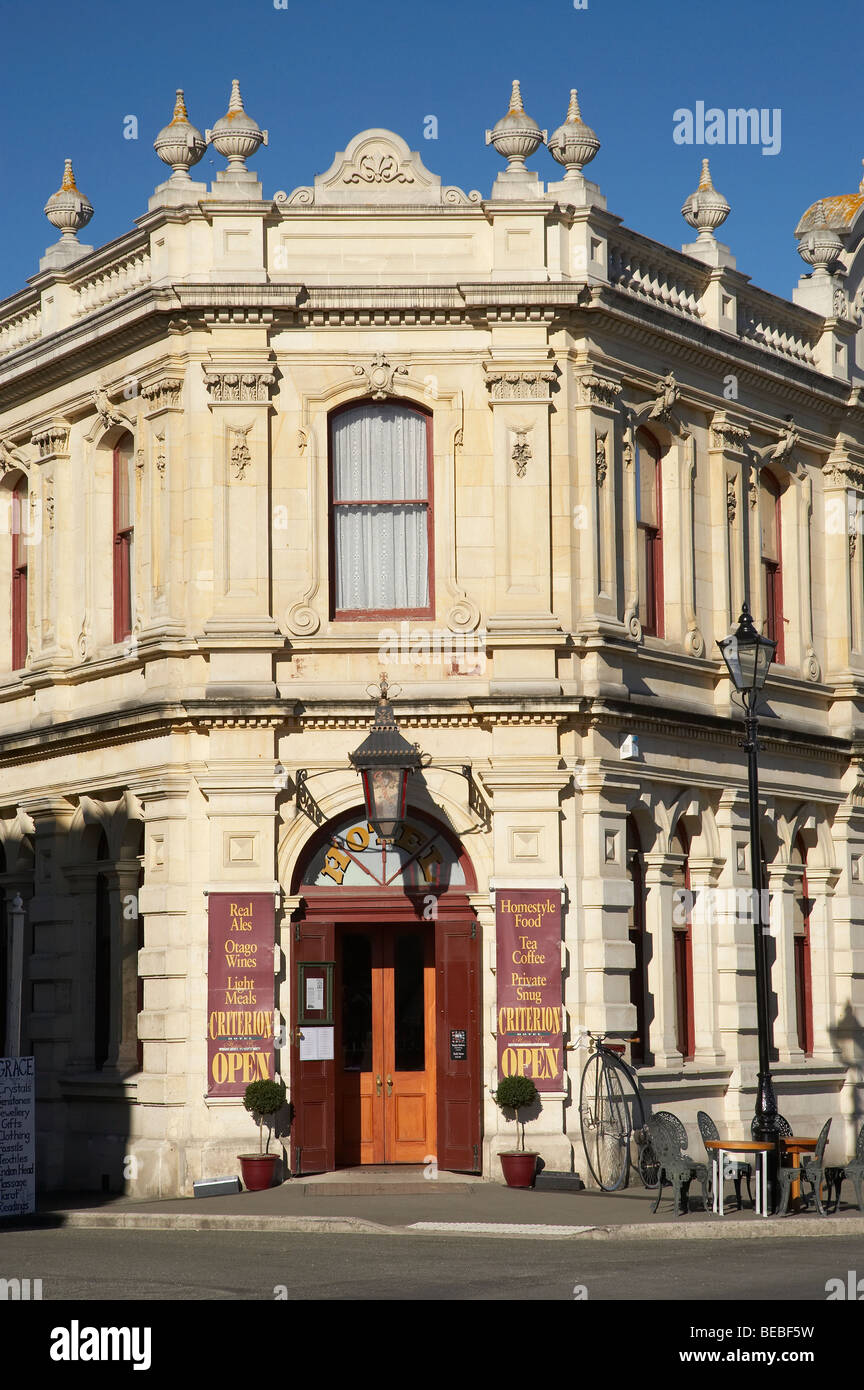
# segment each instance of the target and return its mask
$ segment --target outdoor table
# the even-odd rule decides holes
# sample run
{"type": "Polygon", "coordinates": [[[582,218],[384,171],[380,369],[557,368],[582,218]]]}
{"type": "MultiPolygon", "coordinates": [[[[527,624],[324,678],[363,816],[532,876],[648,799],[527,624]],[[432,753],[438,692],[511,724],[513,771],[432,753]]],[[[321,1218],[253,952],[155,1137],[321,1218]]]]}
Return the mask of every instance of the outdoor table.
{"type": "Polygon", "coordinates": [[[724,1215],[723,1192],[723,1170],[725,1154],[744,1153],[761,1154],[761,1175],[759,1163],[756,1167],[756,1213],[768,1217],[767,1202],[767,1156],[774,1148],[774,1144],[766,1141],[720,1139],[704,1141],[706,1149],[714,1152],[713,1165],[714,1192],[713,1213],[724,1215]]]}
{"type": "MultiPolygon", "coordinates": [[[[815,1152],[817,1144],[817,1138],[796,1136],[780,1136],[781,1152],[783,1156],[790,1155],[792,1162],[791,1166],[798,1166],[801,1155],[815,1152]]],[[[790,1199],[794,1211],[799,1209],[801,1195],[800,1180],[796,1180],[791,1184],[790,1199]]]]}

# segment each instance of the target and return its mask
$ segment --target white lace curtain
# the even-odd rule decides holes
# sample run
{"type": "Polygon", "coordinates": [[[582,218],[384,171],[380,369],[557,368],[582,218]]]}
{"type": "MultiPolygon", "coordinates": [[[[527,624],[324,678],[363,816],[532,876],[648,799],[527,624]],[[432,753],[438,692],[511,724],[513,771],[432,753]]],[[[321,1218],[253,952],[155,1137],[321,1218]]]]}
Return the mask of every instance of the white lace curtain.
{"type": "Polygon", "coordinates": [[[368,610],[385,612],[429,607],[428,551],[428,479],[426,419],[420,413],[395,405],[367,404],[335,416],[332,427],[335,570],[335,610],[368,610]]]}

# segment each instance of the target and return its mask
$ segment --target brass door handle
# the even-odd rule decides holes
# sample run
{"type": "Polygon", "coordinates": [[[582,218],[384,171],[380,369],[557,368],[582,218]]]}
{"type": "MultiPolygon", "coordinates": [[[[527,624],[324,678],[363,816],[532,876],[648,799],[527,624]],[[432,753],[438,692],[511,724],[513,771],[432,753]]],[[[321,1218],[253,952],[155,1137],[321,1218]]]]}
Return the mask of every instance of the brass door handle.
{"type": "Polygon", "coordinates": [[[376,1094],[380,1097],[382,1093],[382,1082],[380,1074],[376,1074],[376,1094]]]}
{"type": "Polygon", "coordinates": [[[393,1083],[392,1076],[388,1074],[386,1080],[388,1097],[392,1095],[393,1083]]]}

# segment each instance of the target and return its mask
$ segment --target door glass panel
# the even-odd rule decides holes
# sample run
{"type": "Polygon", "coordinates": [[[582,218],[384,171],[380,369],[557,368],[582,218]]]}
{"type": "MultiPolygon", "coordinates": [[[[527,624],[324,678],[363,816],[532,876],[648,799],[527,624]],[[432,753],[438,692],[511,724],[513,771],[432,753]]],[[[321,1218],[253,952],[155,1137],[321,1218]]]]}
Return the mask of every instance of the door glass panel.
{"type": "Polygon", "coordinates": [[[348,1071],[372,1071],[372,992],[371,941],[367,935],[344,935],[342,943],[342,1038],[343,1070],[348,1071]]]}
{"type": "Polygon", "coordinates": [[[394,999],[395,1071],[422,1072],[425,1068],[424,960],[423,941],[419,935],[401,935],[396,939],[394,958],[394,999]]]}

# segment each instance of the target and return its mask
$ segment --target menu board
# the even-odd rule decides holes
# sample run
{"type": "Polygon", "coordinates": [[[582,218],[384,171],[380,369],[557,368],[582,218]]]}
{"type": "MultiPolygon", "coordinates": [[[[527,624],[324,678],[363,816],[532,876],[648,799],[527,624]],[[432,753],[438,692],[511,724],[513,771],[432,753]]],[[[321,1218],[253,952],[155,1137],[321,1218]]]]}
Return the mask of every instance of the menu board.
{"type": "Polygon", "coordinates": [[[274,969],[275,911],[272,893],[216,893],[209,895],[208,1006],[208,1097],[242,1097],[249,1082],[274,1078],[274,969]]]}
{"type": "Polygon", "coordinates": [[[497,1033],[499,1078],[520,1073],[533,1081],[538,1091],[559,1091],[564,1087],[563,1048],[563,1009],[561,959],[561,890],[527,889],[496,890],[497,986],[497,1033]]]}
{"type": "Polygon", "coordinates": [[[0,1216],[29,1214],[35,1210],[35,1070],[34,1057],[0,1057],[0,1216]]]}

